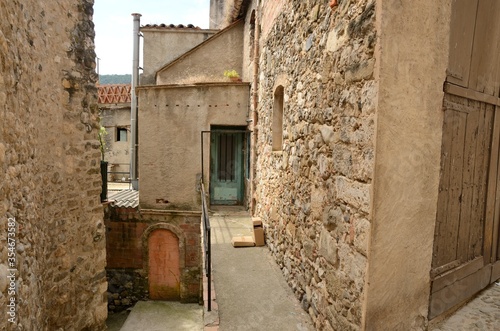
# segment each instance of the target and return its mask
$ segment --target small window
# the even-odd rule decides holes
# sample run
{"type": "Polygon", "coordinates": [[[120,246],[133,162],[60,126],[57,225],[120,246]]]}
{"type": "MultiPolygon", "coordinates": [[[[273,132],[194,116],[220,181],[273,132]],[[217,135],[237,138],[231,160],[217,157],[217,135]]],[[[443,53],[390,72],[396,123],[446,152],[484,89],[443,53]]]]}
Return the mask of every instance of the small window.
{"type": "Polygon", "coordinates": [[[272,126],[272,151],[282,151],[283,135],[283,117],[284,89],[281,85],[276,88],[274,95],[273,117],[272,126]]]}
{"type": "Polygon", "coordinates": [[[121,141],[126,142],[127,140],[127,129],[122,127],[117,127],[116,132],[116,141],[121,141]]]}

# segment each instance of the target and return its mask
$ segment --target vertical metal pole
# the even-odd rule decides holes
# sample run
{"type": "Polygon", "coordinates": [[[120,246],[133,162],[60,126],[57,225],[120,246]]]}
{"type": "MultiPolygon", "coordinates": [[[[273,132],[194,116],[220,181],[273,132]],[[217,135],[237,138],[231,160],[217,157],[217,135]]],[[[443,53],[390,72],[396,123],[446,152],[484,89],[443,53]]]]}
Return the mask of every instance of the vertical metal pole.
{"type": "MultiPolygon", "coordinates": [[[[211,281],[212,283],[211,276],[211,231],[209,222],[208,215],[206,215],[207,219],[207,243],[208,247],[207,252],[207,279],[208,287],[207,291],[208,301],[207,310],[211,312],[211,281]]],[[[206,208],[206,203],[205,205],[205,210],[206,208]]]]}
{"type": "Polygon", "coordinates": [[[131,88],[131,136],[130,153],[131,157],[130,168],[130,176],[133,190],[138,190],[137,165],[137,105],[136,86],[138,85],[139,67],[139,44],[140,34],[139,36],[140,20],[141,14],[133,13],[133,56],[131,88]]]}
{"type": "Polygon", "coordinates": [[[204,179],[204,149],[203,151],[204,145],[204,141],[203,136],[204,132],[202,130],[201,132],[201,179],[203,183],[205,182],[204,179]]]}

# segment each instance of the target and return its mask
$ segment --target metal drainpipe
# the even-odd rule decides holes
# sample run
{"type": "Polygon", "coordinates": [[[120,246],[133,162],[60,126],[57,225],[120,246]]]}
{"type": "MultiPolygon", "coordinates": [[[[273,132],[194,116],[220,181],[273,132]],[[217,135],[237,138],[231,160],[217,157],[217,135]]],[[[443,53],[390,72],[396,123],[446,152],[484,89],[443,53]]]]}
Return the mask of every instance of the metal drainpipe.
{"type": "Polygon", "coordinates": [[[139,48],[140,36],[139,32],[140,24],[140,18],[142,15],[137,13],[133,13],[133,61],[132,68],[131,91],[131,136],[130,153],[131,157],[130,166],[130,177],[133,189],[137,191],[139,187],[137,175],[137,149],[138,145],[137,140],[137,130],[138,126],[137,121],[137,103],[136,88],[138,84],[139,68],[139,48]]]}
{"type": "Polygon", "coordinates": [[[253,94],[253,107],[252,122],[253,126],[252,143],[252,169],[251,176],[252,180],[251,191],[252,198],[251,205],[251,214],[254,215],[256,206],[255,205],[255,198],[256,187],[255,170],[257,158],[257,154],[256,147],[258,130],[257,127],[258,115],[257,111],[258,103],[258,87],[259,65],[259,49],[260,29],[259,25],[260,21],[258,17],[259,12],[257,10],[255,14],[255,18],[254,45],[254,61],[253,94]]]}

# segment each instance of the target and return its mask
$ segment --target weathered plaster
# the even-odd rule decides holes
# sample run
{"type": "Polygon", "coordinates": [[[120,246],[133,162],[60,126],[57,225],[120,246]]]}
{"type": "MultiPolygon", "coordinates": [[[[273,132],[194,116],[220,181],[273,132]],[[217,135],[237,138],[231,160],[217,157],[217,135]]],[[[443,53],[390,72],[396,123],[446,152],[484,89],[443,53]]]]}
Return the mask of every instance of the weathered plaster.
{"type": "Polygon", "coordinates": [[[239,21],[221,31],[208,40],[178,58],[169,64],[158,70],[156,81],[156,85],[177,84],[186,84],[206,82],[226,82],[230,80],[224,76],[224,70],[236,70],[241,76],[242,70],[243,44],[243,35],[244,21],[239,21]]]}
{"type": "MultiPolygon", "coordinates": [[[[199,182],[201,175],[201,132],[210,130],[210,125],[234,125],[245,126],[248,114],[249,88],[247,84],[236,84],[202,84],[198,85],[142,87],[138,89],[139,101],[139,137],[140,145],[139,174],[141,183],[140,198],[140,208],[184,210],[200,210],[199,182]]],[[[204,159],[205,179],[208,181],[209,153],[205,152],[204,159]]],[[[204,151],[209,151],[209,136],[204,136],[204,151]]]]}
{"type": "Polygon", "coordinates": [[[144,70],[140,78],[140,85],[155,84],[155,79],[156,71],[209,38],[215,34],[218,30],[199,29],[191,28],[143,27],[140,30],[144,36],[143,57],[143,64],[144,70]]]}
{"type": "Polygon", "coordinates": [[[99,104],[100,109],[101,125],[106,128],[107,135],[105,137],[105,159],[108,163],[108,171],[116,173],[110,173],[108,177],[108,181],[122,181],[122,179],[128,180],[130,176],[128,173],[130,170],[130,141],[131,137],[130,132],[130,118],[131,114],[130,107],[130,103],[124,103],[120,104],[99,104]],[[117,141],[117,127],[123,128],[127,128],[127,141],[117,141]]]}
{"type": "Polygon", "coordinates": [[[428,2],[404,2],[388,0],[378,0],[377,5],[377,27],[379,39],[376,55],[376,78],[378,87],[376,130],[375,165],[372,195],[372,225],[369,250],[363,325],[366,330],[419,330],[425,328],[430,290],[430,272],[438,191],[442,124],[443,116],[442,112],[443,86],[447,65],[450,11],[450,1],[428,2]]]}

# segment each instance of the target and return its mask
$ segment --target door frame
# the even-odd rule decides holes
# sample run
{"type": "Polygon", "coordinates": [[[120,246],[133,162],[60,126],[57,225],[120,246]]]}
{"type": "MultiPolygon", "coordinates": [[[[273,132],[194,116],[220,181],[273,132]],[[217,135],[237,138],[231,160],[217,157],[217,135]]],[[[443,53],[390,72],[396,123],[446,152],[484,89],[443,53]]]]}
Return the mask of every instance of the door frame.
{"type": "Polygon", "coordinates": [[[241,184],[242,196],[241,202],[236,205],[244,205],[247,201],[247,188],[251,166],[250,151],[252,147],[251,144],[250,139],[252,131],[245,126],[241,125],[210,125],[211,130],[204,130],[200,132],[201,144],[201,171],[200,180],[205,184],[207,197],[207,201],[212,204],[211,195],[212,197],[211,172],[212,166],[211,147],[212,133],[216,132],[223,133],[238,133],[242,135],[242,167],[241,176],[242,186],[241,184]],[[208,152],[208,165],[205,157],[208,152]],[[209,135],[207,140],[204,135],[209,135]]]}

